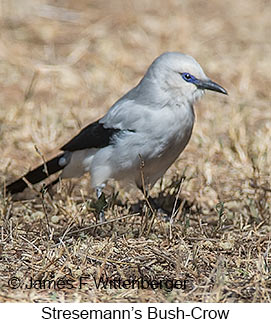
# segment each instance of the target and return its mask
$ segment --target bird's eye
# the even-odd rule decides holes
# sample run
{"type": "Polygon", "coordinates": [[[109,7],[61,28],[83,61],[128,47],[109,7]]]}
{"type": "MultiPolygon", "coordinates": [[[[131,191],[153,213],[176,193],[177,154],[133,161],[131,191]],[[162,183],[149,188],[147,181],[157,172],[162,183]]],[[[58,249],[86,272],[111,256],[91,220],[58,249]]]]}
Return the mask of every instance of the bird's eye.
{"type": "Polygon", "coordinates": [[[182,78],[186,81],[188,82],[192,82],[195,78],[190,73],[184,72],[185,73],[181,73],[182,78]]]}
{"type": "Polygon", "coordinates": [[[194,85],[197,81],[197,79],[192,75],[190,73],[184,72],[185,73],[181,73],[182,78],[187,82],[194,83],[194,85]]]}
{"type": "Polygon", "coordinates": [[[187,80],[190,80],[191,79],[191,75],[188,73],[183,73],[183,77],[187,80]]]}

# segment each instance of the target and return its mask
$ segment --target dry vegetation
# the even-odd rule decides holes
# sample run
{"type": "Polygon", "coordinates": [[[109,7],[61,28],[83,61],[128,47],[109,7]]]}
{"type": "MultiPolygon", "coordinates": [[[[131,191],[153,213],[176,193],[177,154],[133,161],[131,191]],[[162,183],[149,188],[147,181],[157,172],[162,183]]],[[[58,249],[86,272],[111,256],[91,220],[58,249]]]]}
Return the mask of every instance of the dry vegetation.
{"type": "Polygon", "coordinates": [[[25,302],[85,302],[192,302],[269,302],[271,297],[270,212],[271,118],[270,102],[271,72],[271,35],[270,1],[262,0],[217,1],[183,0],[157,1],[107,0],[62,0],[56,1],[26,0],[1,0],[0,5],[0,142],[1,151],[0,248],[0,301],[25,302]],[[196,108],[197,120],[192,138],[184,153],[154,188],[151,194],[172,211],[176,201],[178,211],[172,223],[165,222],[147,207],[141,207],[144,203],[141,193],[133,189],[122,188],[113,182],[107,187],[108,205],[106,212],[107,224],[96,225],[97,207],[95,196],[90,189],[88,177],[62,182],[52,194],[39,195],[39,188],[25,193],[17,201],[5,196],[4,185],[43,160],[35,147],[47,158],[53,154],[84,125],[101,117],[118,98],[137,83],[152,60],[161,53],[170,50],[177,50],[193,55],[205,69],[206,73],[229,91],[229,98],[209,92],[196,108]],[[187,284],[184,290],[96,289],[91,275],[110,278],[185,279],[187,284]],[[57,279],[61,277],[72,280],[75,289],[12,289],[7,286],[9,279],[14,276],[26,282],[32,279],[57,279]],[[79,289],[78,278],[90,275],[87,286],[79,289]]]}

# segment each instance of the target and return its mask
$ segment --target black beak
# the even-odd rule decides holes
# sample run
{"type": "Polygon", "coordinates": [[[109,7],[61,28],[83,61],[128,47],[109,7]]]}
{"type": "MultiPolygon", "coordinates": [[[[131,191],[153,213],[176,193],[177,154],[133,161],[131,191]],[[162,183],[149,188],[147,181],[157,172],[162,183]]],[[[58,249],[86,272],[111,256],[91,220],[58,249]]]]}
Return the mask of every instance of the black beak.
{"type": "Polygon", "coordinates": [[[215,91],[223,94],[228,95],[227,91],[221,86],[218,84],[214,82],[209,79],[210,80],[197,80],[197,82],[196,84],[199,89],[215,91]]]}

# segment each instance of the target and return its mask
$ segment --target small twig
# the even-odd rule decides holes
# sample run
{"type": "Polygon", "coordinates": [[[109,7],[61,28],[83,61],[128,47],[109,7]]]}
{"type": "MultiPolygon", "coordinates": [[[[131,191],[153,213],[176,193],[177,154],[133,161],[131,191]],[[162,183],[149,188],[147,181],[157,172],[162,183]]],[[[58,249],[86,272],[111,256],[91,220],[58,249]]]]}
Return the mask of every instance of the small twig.
{"type": "Polygon", "coordinates": [[[154,213],[154,211],[148,199],[148,191],[146,190],[144,178],[144,168],[145,164],[143,159],[141,155],[142,154],[137,155],[139,156],[140,162],[140,171],[142,186],[144,197],[146,202],[152,213],[154,213]]]}
{"type": "Polygon", "coordinates": [[[48,167],[47,169],[46,161],[43,154],[42,154],[37,146],[38,145],[34,145],[36,151],[40,156],[42,159],[44,166],[44,170],[47,176],[49,176],[48,167]]]}
{"type": "Polygon", "coordinates": [[[41,201],[43,210],[44,212],[47,224],[47,231],[48,237],[51,241],[51,236],[52,232],[50,226],[48,215],[45,205],[44,200],[44,196],[42,195],[41,201]]]}
{"type": "Polygon", "coordinates": [[[176,265],[176,261],[172,260],[169,256],[165,255],[162,251],[161,253],[161,250],[156,250],[152,248],[149,248],[150,251],[154,254],[162,258],[168,262],[174,265],[175,267],[176,265]]]}
{"type": "Polygon", "coordinates": [[[127,265],[131,266],[135,266],[135,267],[139,265],[138,263],[133,263],[125,262],[114,260],[113,260],[106,258],[106,259],[101,257],[97,257],[92,255],[91,256],[87,256],[87,258],[97,261],[104,263],[115,264],[127,265]]]}
{"type": "Polygon", "coordinates": [[[140,213],[136,213],[134,214],[130,214],[120,217],[119,217],[115,219],[109,220],[102,223],[98,223],[84,228],[79,229],[69,232],[68,232],[64,235],[70,235],[86,231],[90,229],[96,228],[97,227],[106,225],[120,220],[134,216],[140,215],[140,213]]]}
{"type": "Polygon", "coordinates": [[[29,100],[33,94],[33,90],[38,80],[39,72],[38,70],[35,70],[33,74],[30,82],[25,92],[24,99],[25,102],[29,100]]]}
{"type": "Polygon", "coordinates": [[[179,185],[178,191],[175,199],[174,204],[172,211],[172,213],[170,219],[170,226],[169,228],[170,232],[169,231],[170,238],[169,236],[170,240],[171,240],[173,236],[172,233],[172,227],[173,221],[176,216],[177,215],[179,210],[176,211],[177,203],[182,189],[182,185],[184,181],[184,176],[183,178],[182,176],[181,181],[179,185]]]}
{"type": "Polygon", "coordinates": [[[41,254],[42,254],[42,251],[32,242],[22,236],[19,236],[21,239],[28,243],[32,246],[41,254]]]}
{"type": "Polygon", "coordinates": [[[251,182],[250,181],[250,185],[252,188],[261,189],[267,192],[271,192],[271,189],[264,186],[257,185],[251,182]]]}

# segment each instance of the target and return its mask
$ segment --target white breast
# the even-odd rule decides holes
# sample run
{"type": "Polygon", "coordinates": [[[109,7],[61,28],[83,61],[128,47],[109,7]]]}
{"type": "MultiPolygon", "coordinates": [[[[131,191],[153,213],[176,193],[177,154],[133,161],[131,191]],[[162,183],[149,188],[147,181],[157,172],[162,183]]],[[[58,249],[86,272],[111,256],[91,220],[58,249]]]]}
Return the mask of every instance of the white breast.
{"type": "Polygon", "coordinates": [[[194,114],[192,106],[184,105],[186,106],[165,107],[161,110],[154,110],[150,115],[150,120],[145,120],[145,127],[141,127],[138,131],[124,133],[120,135],[116,141],[115,145],[106,147],[99,150],[91,160],[90,170],[92,179],[92,186],[97,186],[104,182],[110,178],[127,182],[133,182],[138,186],[142,186],[141,179],[140,165],[142,160],[144,163],[143,171],[146,185],[150,184],[152,186],[166,171],[181,153],[187,144],[191,136],[194,122],[194,114]]]}

